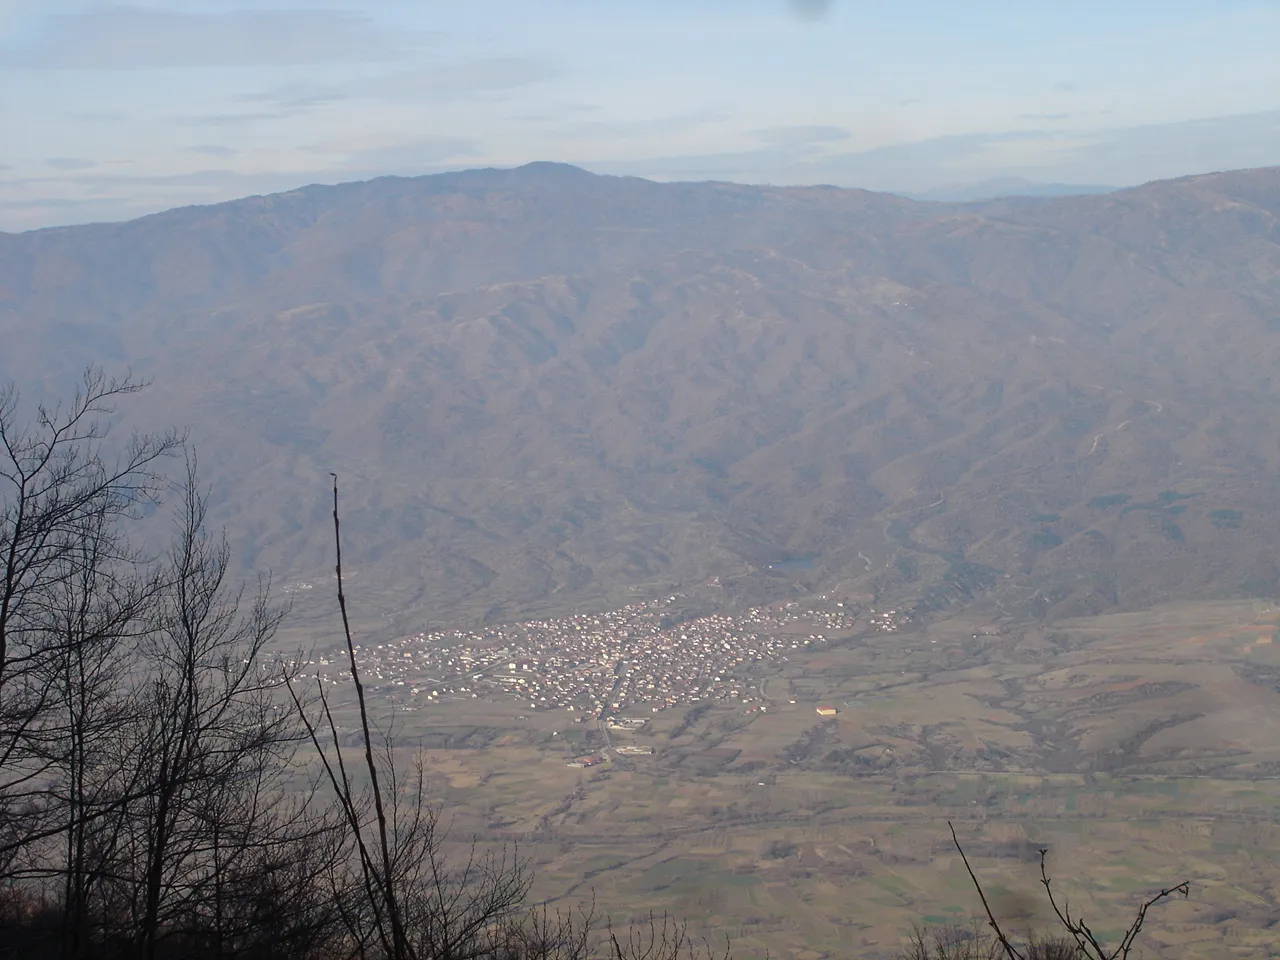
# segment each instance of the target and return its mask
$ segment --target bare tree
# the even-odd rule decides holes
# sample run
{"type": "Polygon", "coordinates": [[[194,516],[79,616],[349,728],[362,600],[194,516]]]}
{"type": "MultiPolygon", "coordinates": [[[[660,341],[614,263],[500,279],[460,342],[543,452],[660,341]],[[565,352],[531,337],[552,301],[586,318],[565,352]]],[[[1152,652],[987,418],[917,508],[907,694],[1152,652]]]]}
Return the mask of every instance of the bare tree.
{"type": "Polygon", "coordinates": [[[1075,955],[1094,960],[1127,960],[1144,925],[1148,911],[1156,904],[1177,894],[1187,897],[1190,891],[1190,881],[1183,881],[1156,893],[1141,904],[1134,919],[1129,925],[1114,948],[1107,949],[1082,918],[1072,915],[1068,902],[1058,903],[1047,870],[1047,849],[1040,849],[1040,875],[1049,903],[1061,925],[1071,939],[1065,942],[1060,938],[1034,938],[1020,948],[1005,933],[993,913],[984,891],[958,839],[954,826],[948,822],[954,844],[978,894],[990,926],[1001,949],[1009,960],[1050,960],[1075,955]]]}
{"type": "MultiPolygon", "coordinates": [[[[121,444],[118,455],[108,453],[106,421],[116,400],[139,391],[141,385],[129,379],[115,380],[91,368],[70,402],[53,406],[37,405],[31,424],[20,423],[20,397],[13,386],[0,390],[0,815],[7,828],[0,835],[0,870],[10,865],[25,846],[61,832],[67,823],[46,794],[45,783],[52,766],[66,757],[58,752],[65,740],[68,700],[56,688],[67,676],[69,649],[81,640],[57,621],[69,596],[83,594],[84,578],[95,579],[122,557],[117,522],[137,518],[158,499],[166,484],[159,465],[179,449],[183,438],[175,433],[136,435],[121,444]]],[[[85,624],[103,612],[84,608],[85,624]]]]}
{"type": "Polygon", "coordinates": [[[970,927],[951,924],[929,928],[917,925],[913,929],[907,949],[899,955],[899,960],[997,960],[1002,952],[1001,943],[975,923],[970,927]]]}
{"type": "Polygon", "coordinates": [[[207,530],[207,504],[189,454],[184,484],[171,485],[159,468],[185,447],[180,435],[136,436],[114,445],[106,424],[115,400],[140,388],[90,370],[71,402],[38,408],[29,427],[19,424],[17,392],[0,390],[0,929],[4,944],[33,957],[221,958],[431,960],[715,960],[710,946],[698,947],[681,926],[664,917],[619,933],[596,926],[590,911],[558,913],[526,909],[532,876],[516,852],[473,845],[463,856],[449,857],[437,810],[430,806],[422,757],[400,770],[393,738],[372,721],[351,632],[343,583],[337,482],[332,489],[338,599],[359,719],[358,755],[346,755],[323,686],[309,704],[295,690],[299,663],[270,653],[284,610],[272,602],[266,579],[249,589],[232,582],[229,546],[207,530]],[[154,559],[136,550],[132,526],[159,510],[172,510],[177,526],[169,552],[154,559]],[[316,750],[316,763],[296,753],[305,742],[316,750]],[[318,801],[321,782],[334,799],[318,801]],[[173,505],[161,500],[179,486],[173,505]]]}
{"type": "Polygon", "coordinates": [[[664,915],[618,931],[595,924],[594,909],[555,912],[526,904],[533,876],[515,851],[485,851],[473,842],[466,855],[452,862],[445,854],[445,838],[436,810],[428,803],[424,759],[418,753],[408,774],[397,770],[395,740],[372,721],[350,625],[343,579],[337,476],[332,487],[335,570],[348,673],[353,685],[359,722],[358,740],[359,758],[353,768],[345,754],[331,705],[321,683],[310,703],[290,684],[286,684],[336,801],[350,855],[331,883],[334,905],[347,933],[347,947],[353,956],[383,960],[731,960],[727,942],[722,952],[689,936],[686,926],[664,915]]]}
{"type": "Polygon", "coordinates": [[[62,858],[44,857],[45,867],[60,874],[62,952],[65,957],[79,957],[85,950],[95,925],[90,909],[119,835],[119,817],[110,815],[121,798],[138,790],[138,769],[130,753],[127,733],[136,716],[130,678],[136,665],[136,643],[146,630],[158,593],[157,578],[121,544],[105,513],[99,513],[58,561],[66,566],[65,576],[55,578],[48,605],[50,687],[56,712],[44,726],[48,761],[53,775],[46,795],[64,824],[62,858]]]}
{"type": "Polygon", "coordinates": [[[607,956],[612,960],[731,960],[731,950],[727,939],[722,950],[718,950],[708,941],[696,942],[688,933],[687,924],[664,915],[660,919],[650,914],[647,924],[632,925],[620,936],[609,927],[607,956]]]}
{"type": "Polygon", "coordinates": [[[199,490],[194,460],[189,459],[175,538],[163,570],[155,623],[140,645],[145,672],[138,677],[139,719],[135,757],[145,789],[128,805],[135,922],[141,957],[153,960],[160,939],[179,927],[177,917],[192,915],[189,904],[210,901],[221,905],[228,873],[275,839],[261,832],[271,819],[268,806],[282,797],[296,739],[292,716],[279,702],[280,671],[266,649],[286,612],[271,603],[268,582],[261,581],[252,596],[228,583],[230,552],[225,540],[212,538],[206,531],[206,500],[199,490]]]}
{"type": "MultiPolygon", "coordinates": [[[[976,920],[969,926],[953,924],[928,927],[914,926],[907,948],[898,955],[900,960],[997,960],[1006,953],[1001,941],[976,920]]],[[[1033,933],[1019,949],[1025,954],[1026,960],[1080,960],[1081,955],[1077,946],[1070,938],[1037,935],[1033,933]]]]}
{"type": "Polygon", "coordinates": [[[231,583],[228,545],[206,531],[207,510],[191,456],[176,513],[176,533],[169,553],[153,562],[130,545],[130,525],[153,514],[171,485],[159,468],[184,446],[177,433],[125,439],[112,459],[107,422],[114,400],[135,393],[140,385],[90,371],[70,404],[37,408],[30,426],[19,424],[17,392],[0,390],[0,699],[0,878],[6,882],[1,921],[17,925],[59,957],[82,957],[107,947],[153,959],[164,942],[167,952],[230,958],[259,948],[276,957],[313,957],[335,930],[326,883],[342,853],[340,835],[296,775],[297,723],[280,698],[280,665],[267,649],[284,613],[270,601],[267,581],[250,592],[231,583]]]}
{"type": "Polygon", "coordinates": [[[494,931],[507,927],[525,903],[531,881],[519,857],[480,851],[474,844],[466,861],[455,865],[446,858],[437,813],[427,801],[425,770],[419,756],[409,777],[397,773],[394,741],[385,731],[377,731],[371,719],[349,621],[343,580],[337,476],[333,477],[333,522],[336,556],[335,571],[348,668],[358,702],[360,771],[349,770],[327,696],[318,682],[315,704],[320,716],[313,720],[303,699],[288,684],[298,718],[302,720],[335,797],[351,851],[347,872],[332,883],[339,912],[357,954],[400,960],[471,960],[492,955],[494,931]]]}

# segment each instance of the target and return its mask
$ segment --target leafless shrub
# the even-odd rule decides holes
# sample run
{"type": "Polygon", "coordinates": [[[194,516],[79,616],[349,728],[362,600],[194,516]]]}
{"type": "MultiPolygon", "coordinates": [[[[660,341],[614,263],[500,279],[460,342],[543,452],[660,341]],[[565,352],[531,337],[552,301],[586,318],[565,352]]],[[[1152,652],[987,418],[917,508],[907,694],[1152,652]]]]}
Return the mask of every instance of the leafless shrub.
{"type": "Polygon", "coordinates": [[[1056,960],[1068,957],[1083,957],[1089,960],[1127,960],[1144,925],[1148,911],[1156,904],[1175,895],[1189,896],[1190,881],[1184,881],[1159,891],[1141,904],[1134,918],[1113,948],[1107,949],[1082,917],[1072,915],[1068,901],[1058,902],[1047,872],[1047,849],[1040,850],[1040,866],[1041,882],[1052,910],[1069,938],[1033,938],[1031,942],[1020,947],[1007,936],[994,915],[984,891],[958,839],[954,826],[949,822],[953,842],[975,887],[996,940],[1008,960],[1056,960]]]}
{"type": "Polygon", "coordinates": [[[1032,934],[1026,945],[1027,960],[1080,960],[1084,955],[1081,949],[1071,938],[1063,936],[1043,936],[1032,934]]]}
{"type": "Polygon", "coordinates": [[[983,930],[976,923],[970,926],[952,925],[928,927],[918,925],[914,927],[907,947],[899,956],[900,960],[997,960],[1001,952],[999,942],[983,930]]]}

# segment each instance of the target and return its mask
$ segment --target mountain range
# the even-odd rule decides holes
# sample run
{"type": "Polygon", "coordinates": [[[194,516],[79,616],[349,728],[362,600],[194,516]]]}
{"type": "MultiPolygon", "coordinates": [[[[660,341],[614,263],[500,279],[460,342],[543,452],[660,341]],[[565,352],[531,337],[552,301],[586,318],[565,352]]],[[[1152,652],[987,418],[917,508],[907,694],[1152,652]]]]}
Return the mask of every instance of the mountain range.
{"type": "Polygon", "coordinates": [[[971,202],[1014,197],[1059,197],[1110,193],[1118,188],[1112,186],[1031,181],[1024,178],[1011,176],[988,179],[974,182],[943,185],[926,191],[901,194],[911,199],[950,202],[971,202]]]}
{"type": "Polygon", "coordinates": [[[1205,175],[1097,195],[943,204],[847,189],[646,182],[539,162],[525,167],[315,187],[116,222],[0,235],[0,373],[33,397],[63,392],[86,363],[150,379],[150,388],[122,408],[122,428],[186,427],[241,565],[295,585],[318,582],[331,568],[328,471],[341,476],[351,583],[395,630],[507,619],[710,583],[741,600],[832,590],[931,607],[978,602],[1013,615],[1049,619],[1191,596],[1275,595],[1280,574],[1280,420],[1276,406],[1280,340],[1280,168],[1205,175]]]}

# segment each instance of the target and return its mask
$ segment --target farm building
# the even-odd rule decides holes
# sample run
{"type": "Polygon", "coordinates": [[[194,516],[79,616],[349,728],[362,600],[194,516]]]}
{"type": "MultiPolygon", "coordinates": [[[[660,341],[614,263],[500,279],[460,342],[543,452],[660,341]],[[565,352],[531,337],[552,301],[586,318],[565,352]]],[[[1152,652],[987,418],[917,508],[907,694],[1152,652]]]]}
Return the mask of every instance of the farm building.
{"type": "Polygon", "coordinates": [[[575,767],[590,767],[606,762],[606,757],[599,755],[588,755],[575,758],[567,762],[566,766],[575,767]]]}

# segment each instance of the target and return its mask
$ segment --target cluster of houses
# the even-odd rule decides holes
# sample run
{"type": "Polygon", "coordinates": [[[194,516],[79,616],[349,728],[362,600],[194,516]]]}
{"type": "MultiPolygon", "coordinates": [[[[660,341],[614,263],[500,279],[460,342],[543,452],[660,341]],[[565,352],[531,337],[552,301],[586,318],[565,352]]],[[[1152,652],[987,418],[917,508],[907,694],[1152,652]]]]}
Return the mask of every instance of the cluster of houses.
{"type": "MultiPolygon", "coordinates": [[[[760,689],[761,667],[810,649],[854,628],[859,610],[854,604],[836,600],[812,604],[789,602],[753,608],[737,614],[717,614],[682,620],[678,614],[680,594],[605,611],[480,629],[422,633],[356,649],[366,684],[382,692],[398,694],[422,708],[445,699],[472,698],[502,694],[517,700],[531,710],[560,709],[586,717],[609,715],[636,705],[655,711],[708,700],[750,705],[765,702],[760,689]]],[[[334,653],[304,666],[303,680],[312,672],[324,683],[344,683],[343,658],[334,653]]]]}

